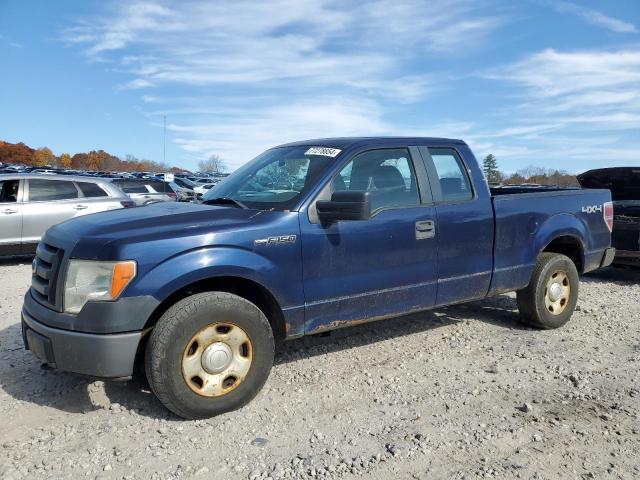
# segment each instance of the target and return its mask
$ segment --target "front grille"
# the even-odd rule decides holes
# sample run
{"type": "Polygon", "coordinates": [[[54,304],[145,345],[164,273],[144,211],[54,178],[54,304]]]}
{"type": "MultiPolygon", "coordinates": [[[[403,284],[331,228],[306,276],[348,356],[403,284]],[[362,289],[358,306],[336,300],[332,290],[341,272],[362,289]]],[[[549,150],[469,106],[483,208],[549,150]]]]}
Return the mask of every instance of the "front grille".
{"type": "Polygon", "coordinates": [[[61,303],[58,296],[58,278],[63,257],[65,251],[40,241],[36,251],[36,256],[33,263],[32,282],[32,293],[35,299],[40,303],[58,310],[61,303]]]}

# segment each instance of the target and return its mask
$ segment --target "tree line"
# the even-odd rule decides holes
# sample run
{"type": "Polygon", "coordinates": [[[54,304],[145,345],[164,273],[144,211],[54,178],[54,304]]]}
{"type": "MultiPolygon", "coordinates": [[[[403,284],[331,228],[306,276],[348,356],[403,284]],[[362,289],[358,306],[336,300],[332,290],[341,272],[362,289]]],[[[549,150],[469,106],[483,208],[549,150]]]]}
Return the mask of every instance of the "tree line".
{"type": "Polygon", "coordinates": [[[163,163],[145,159],[139,159],[131,155],[126,155],[125,158],[120,158],[103,150],[93,150],[86,153],[77,153],[73,155],[66,153],[57,156],[47,147],[34,149],[22,143],[13,144],[0,140],[0,163],[17,164],[38,167],[50,167],[81,170],[102,171],[121,171],[130,172],[139,171],[172,172],[176,173],[189,171],[178,167],[170,166],[163,163]]]}
{"type": "Polygon", "coordinates": [[[532,165],[521,169],[511,174],[506,174],[499,170],[496,157],[492,154],[488,154],[483,161],[483,170],[486,180],[492,185],[502,184],[505,185],[520,185],[524,183],[563,187],[579,186],[576,176],[571,174],[565,170],[549,169],[532,165]]]}

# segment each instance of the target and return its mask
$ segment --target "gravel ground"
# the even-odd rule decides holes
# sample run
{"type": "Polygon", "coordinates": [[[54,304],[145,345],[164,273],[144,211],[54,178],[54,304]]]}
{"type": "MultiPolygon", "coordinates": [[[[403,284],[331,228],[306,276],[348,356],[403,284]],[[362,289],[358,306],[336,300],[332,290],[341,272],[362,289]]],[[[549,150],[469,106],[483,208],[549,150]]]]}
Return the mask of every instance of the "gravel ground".
{"type": "Polygon", "coordinates": [[[30,260],[0,261],[0,478],[222,478],[226,479],[335,478],[547,478],[640,478],[640,374],[640,272],[606,270],[583,278],[578,310],[567,327],[556,331],[535,331],[518,325],[513,295],[365,325],[288,343],[280,347],[272,374],[261,394],[244,409],[205,421],[182,421],[165,411],[142,380],[123,383],[105,383],[43,368],[33,355],[23,350],[19,324],[20,300],[30,281],[30,260]]]}

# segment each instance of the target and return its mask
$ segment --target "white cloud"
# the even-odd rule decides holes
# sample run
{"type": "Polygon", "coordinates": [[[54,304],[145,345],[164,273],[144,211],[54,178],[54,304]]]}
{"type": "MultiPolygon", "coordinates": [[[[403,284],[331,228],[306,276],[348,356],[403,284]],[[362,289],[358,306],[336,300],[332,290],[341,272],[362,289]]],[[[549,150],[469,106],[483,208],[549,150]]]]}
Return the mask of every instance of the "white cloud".
{"type": "MultiPolygon", "coordinates": [[[[154,84],[148,80],[143,78],[137,78],[119,87],[122,89],[141,89],[145,88],[152,87],[154,84]]],[[[144,97],[143,96],[143,101],[146,101],[144,97]]]]}
{"type": "Polygon", "coordinates": [[[640,111],[640,50],[632,49],[605,51],[560,52],[552,49],[548,49],[530,56],[514,64],[486,76],[490,78],[509,82],[523,89],[526,100],[520,107],[527,115],[528,119],[534,118],[537,122],[545,118],[555,123],[587,123],[595,125],[602,129],[619,128],[637,128],[640,111]]]}
{"type": "Polygon", "coordinates": [[[560,12],[573,14],[581,18],[592,25],[604,28],[619,33],[637,33],[638,30],[634,24],[614,17],[609,16],[599,11],[570,2],[559,1],[561,2],[551,2],[550,5],[560,12]]]}
{"type": "Polygon", "coordinates": [[[313,101],[303,101],[275,106],[242,115],[218,116],[216,120],[202,124],[172,123],[166,127],[176,136],[176,143],[189,152],[205,156],[216,153],[226,159],[232,166],[236,167],[259,153],[266,147],[306,138],[316,138],[320,136],[347,136],[367,134],[374,135],[388,133],[392,128],[383,122],[380,109],[375,103],[364,100],[357,101],[340,98],[323,98],[313,101]]]}
{"type": "Polygon", "coordinates": [[[394,133],[383,120],[381,105],[388,101],[404,105],[421,101],[438,90],[443,80],[425,60],[433,55],[459,56],[473,51],[507,19],[499,14],[490,14],[473,0],[394,1],[382,0],[364,3],[354,0],[320,0],[316,1],[276,0],[270,2],[221,0],[214,2],[155,3],[146,1],[117,3],[101,17],[83,19],[61,34],[67,44],[80,47],[88,59],[112,62],[112,69],[127,77],[120,89],[144,89],[155,86],[154,94],[141,96],[142,103],[167,106],[165,111],[180,116],[171,120],[171,133],[177,136],[176,143],[195,156],[216,153],[227,156],[230,162],[242,161],[273,143],[313,136],[394,133]],[[164,87],[188,90],[189,98],[163,101],[162,94],[164,87]],[[181,118],[191,118],[189,125],[181,118]]]}

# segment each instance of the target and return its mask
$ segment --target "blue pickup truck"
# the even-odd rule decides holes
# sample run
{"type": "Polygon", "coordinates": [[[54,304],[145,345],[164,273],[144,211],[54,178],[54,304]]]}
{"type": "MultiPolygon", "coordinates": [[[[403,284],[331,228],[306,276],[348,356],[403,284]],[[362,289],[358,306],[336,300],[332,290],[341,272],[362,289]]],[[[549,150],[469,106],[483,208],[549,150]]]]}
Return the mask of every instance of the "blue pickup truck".
{"type": "Polygon", "coordinates": [[[572,190],[490,189],[471,151],[463,141],[437,138],[335,138],[292,143],[269,149],[211,189],[200,204],[163,204],[91,215],[71,220],[51,228],[39,244],[33,266],[32,286],[25,296],[22,318],[25,347],[55,368],[101,378],[130,378],[135,366],[143,364],[152,390],[169,410],[185,418],[203,418],[236,409],[250,401],[266,382],[273,362],[275,342],[360,323],[516,291],[522,321],[536,328],[557,328],[568,322],[578,299],[579,274],[610,264],[615,252],[610,246],[613,211],[609,190],[572,190]]]}

